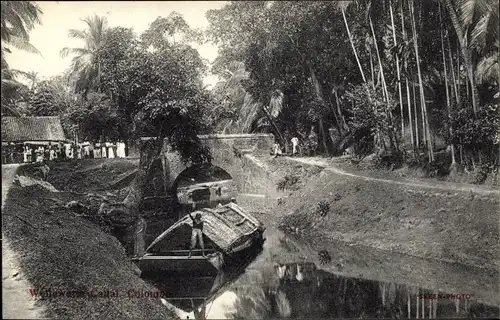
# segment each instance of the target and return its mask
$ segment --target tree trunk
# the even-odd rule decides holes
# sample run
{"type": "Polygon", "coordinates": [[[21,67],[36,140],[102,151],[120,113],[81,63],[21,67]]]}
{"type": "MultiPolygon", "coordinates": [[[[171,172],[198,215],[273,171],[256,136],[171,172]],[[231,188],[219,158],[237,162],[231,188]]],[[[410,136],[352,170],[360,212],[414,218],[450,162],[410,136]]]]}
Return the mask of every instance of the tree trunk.
{"type": "Polygon", "coordinates": [[[415,140],[414,139],[413,126],[412,121],[411,102],[410,92],[409,88],[408,79],[406,79],[406,89],[407,95],[408,113],[409,124],[411,143],[411,144],[413,148],[415,144],[414,142],[415,140]]]}
{"type": "MultiPolygon", "coordinates": [[[[444,43],[444,39],[442,29],[440,29],[441,42],[442,52],[443,65],[445,84],[446,99],[447,107],[448,124],[449,128],[450,140],[453,134],[453,133],[451,121],[450,106],[450,98],[448,78],[446,63],[446,57],[444,43]]],[[[452,166],[456,165],[455,153],[455,149],[453,143],[450,143],[451,148],[452,162],[452,166]]],[[[441,17],[441,9],[439,4],[439,11],[441,17]]]]}
{"type": "Polygon", "coordinates": [[[366,83],[366,79],[356,50],[348,25],[344,9],[343,8],[341,9],[345,25],[352,48],[361,74],[364,83],[365,81],[366,83]]]}
{"type": "Polygon", "coordinates": [[[416,59],[417,69],[419,81],[419,85],[423,116],[425,120],[424,125],[425,123],[425,129],[429,158],[430,162],[434,161],[434,156],[432,143],[430,134],[430,130],[428,120],[426,106],[425,96],[423,87],[423,83],[420,66],[418,48],[418,41],[414,16],[413,0],[411,0],[411,10],[412,26],[414,38],[414,46],[416,59]]]}
{"type": "Polygon", "coordinates": [[[456,77],[455,73],[453,60],[452,55],[451,45],[449,37],[447,37],[447,41],[448,49],[450,64],[451,67],[450,72],[452,76],[452,81],[455,97],[458,106],[460,103],[460,96],[459,91],[457,85],[456,77]]]}
{"type": "MultiPolygon", "coordinates": [[[[314,71],[313,67],[308,63],[308,66],[315,91],[317,98],[321,101],[323,105],[327,106],[328,105],[324,98],[323,94],[322,89],[314,71]]],[[[339,123],[341,122],[341,114],[336,114],[338,113],[334,111],[336,110],[332,108],[332,110],[334,113],[334,115],[339,123]]],[[[344,128],[340,127],[339,131],[342,136],[344,133],[344,128]]]]}
{"type": "Polygon", "coordinates": [[[141,143],[140,148],[141,152],[138,172],[129,189],[129,192],[123,202],[123,209],[129,217],[135,219],[135,225],[133,230],[134,234],[134,256],[141,256],[144,252],[145,245],[144,241],[144,237],[146,226],[145,221],[140,216],[140,207],[147,184],[147,180],[152,169],[154,162],[160,154],[163,144],[163,137],[155,140],[148,140],[141,143]]]}
{"type": "Polygon", "coordinates": [[[370,63],[370,68],[371,72],[372,84],[374,90],[375,88],[375,75],[373,63],[372,59],[373,59],[371,50],[368,50],[370,63]]]}
{"type": "Polygon", "coordinates": [[[327,142],[327,136],[325,133],[324,125],[323,123],[323,119],[320,117],[318,125],[319,125],[319,129],[321,136],[321,140],[324,150],[325,153],[327,153],[329,152],[327,142]]]}
{"type": "Polygon", "coordinates": [[[98,65],[97,76],[97,85],[98,93],[101,93],[101,63],[99,57],[98,57],[97,61],[98,65]]]}
{"type": "MultiPolygon", "coordinates": [[[[399,65],[399,58],[396,54],[396,63],[397,77],[398,85],[399,101],[400,105],[401,123],[401,136],[404,137],[405,128],[404,123],[404,112],[401,83],[401,79],[399,65]]],[[[397,42],[395,30],[395,25],[394,21],[392,5],[391,0],[389,0],[389,4],[391,19],[393,38],[395,47],[397,46],[397,42]]]]}
{"type": "Polygon", "coordinates": [[[418,118],[417,98],[416,95],[415,84],[413,80],[412,79],[412,84],[413,100],[414,104],[415,124],[415,138],[416,148],[418,149],[420,145],[419,129],[418,118]]]}
{"type": "Polygon", "coordinates": [[[271,124],[274,128],[276,132],[279,137],[280,141],[282,141],[283,144],[286,144],[286,142],[278,127],[275,122],[273,118],[267,109],[264,105],[262,105],[262,109],[267,117],[271,124]]]}
{"type": "Polygon", "coordinates": [[[344,116],[342,114],[340,107],[340,99],[339,99],[337,90],[335,88],[334,93],[337,109],[337,113],[340,115],[341,119],[341,124],[345,129],[345,131],[349,131],[349,128],[346,121],[344,116]]]}
{"type": "MultiPolygon", "coordinates": [[[[413,130],[413,124],[411,106],[411,99],[409,87],[408,78],[409,77],[405,76],[406,80],[407,104],[408,102],[408,117],[410,129],[410,133],[411,141],[412,148],[415,148],[415,140],[413,130]]],[[[404,41],[408,40],[407,39],[407,36],[404,21],[404,16],[403,3],[401,0],[400,4],[400,8],[401,22],[402,32],[404,41]]],[[[404,57],[404,65],[406,70],[407,70],[408,66],[406,55],[404,57]]],[[[418,134],[418,126],[417,128],[417,136],[418,134]]]]}
{"type": "Polygon", "coordinates": [[[393,119],[392,114],[389,108],[389,95],[387,89],[387,87],[383,70],[383,67],[378,46],[376,40],[376,38],[372,20],[369,16],[369,22],[372,34],[374,41],[375,48],[381,75],[382,79],[382,83],[383,91],[385,95],[387,104],[386,105],[386,114],[389,120],[390,127],[388,131],[389,133],[389,138],[391,146],[391,149],[398,151],[399,149],[397,139],[394,134],[394,123],[393,119]]]}
{"type": "Polygon", "coordinates": [[[451,1],[452,0],[444,0],[446,6],[459,41],[467,72],[470,87],[472,95],[472,100],[473,110],[475,117],[477,114],[477,109],[479,102],[479,96],[476,85],[475,86],[474,73],[472,59],[463,30],[456,11],[451,1]]]}

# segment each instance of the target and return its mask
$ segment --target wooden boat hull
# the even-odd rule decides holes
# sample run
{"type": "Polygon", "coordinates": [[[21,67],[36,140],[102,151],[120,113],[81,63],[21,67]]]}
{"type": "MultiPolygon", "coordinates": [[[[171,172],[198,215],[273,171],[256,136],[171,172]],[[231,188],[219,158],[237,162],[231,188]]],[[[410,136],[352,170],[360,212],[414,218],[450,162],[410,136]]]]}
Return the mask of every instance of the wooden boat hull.
{"type": "Polygon", "coordinates": [[[186,273],[210,275],[218,273],[223,267],[224,263],[224,257],[222,253],[217,252],[212,254],[206,258],[199,256],[193,256],[189,258],[186,256],[175,256],[153,255],[146,255],[135,261],[139,268],[144,273],[162,273],[166,272],[171,273],[186,273]]]}
{"type": "Polygon", "coordinates": [[[258,237],[248,241],[241,245],[237,251],[234,251],[230,254],[225,254],[221,252],[215,252],[207,255],[207,259],[195,254],[190,259],[186,256],[177,256],[157,255],[147,254],[135,261],[139,268],[144,274],[153,273],[175,273],[203,275],[214,275],[224,270],[228,265],[232,265],[240,262],[253,253],[260,250],[265,240],[261,235],[258,237]]]}

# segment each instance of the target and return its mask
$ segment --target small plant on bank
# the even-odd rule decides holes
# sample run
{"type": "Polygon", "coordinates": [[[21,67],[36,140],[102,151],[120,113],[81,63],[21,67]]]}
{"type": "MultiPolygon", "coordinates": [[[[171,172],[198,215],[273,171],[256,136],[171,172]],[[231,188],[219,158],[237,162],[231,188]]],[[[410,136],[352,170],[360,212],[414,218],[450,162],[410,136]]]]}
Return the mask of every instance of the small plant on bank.
{"type": "Polygon", "coordinates": [[[318,256],[319,260],[322,265],[330,263],[332,259],[328,251],[326,250],[321,250],[319,251],[318,252],[318,256]]]}
{"type": "Polygon", "coordinates": [[[330,205],[328,201],[324,200],[323,200],[318,203],[317,211],[321,217],[325,217],[330,211],[330,205]]]}
{"type": "Polygon", "coordinates": [[[296,190],[297,188],[297,186],[296,186],[299,181],[299,177],[298,176],[290,175],[286,175],[283,179],[278,182],[277,187],[279,191],[290,190],[296,190]]]}

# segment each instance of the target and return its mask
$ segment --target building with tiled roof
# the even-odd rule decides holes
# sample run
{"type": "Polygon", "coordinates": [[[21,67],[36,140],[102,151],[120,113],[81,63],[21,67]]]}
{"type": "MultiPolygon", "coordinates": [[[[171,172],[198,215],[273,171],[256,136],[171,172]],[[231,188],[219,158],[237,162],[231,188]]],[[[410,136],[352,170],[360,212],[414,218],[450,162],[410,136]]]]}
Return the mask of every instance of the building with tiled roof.
{"type": "Polygon", "coordinates": [[[28,143],[43,144],[53,142],[66,141],[66,139],[62,125],[59,117],[55,116],[46,116],[42,117],[2,117],[1,122],[1,136],[2,144],[15,143],[28,143]]]}

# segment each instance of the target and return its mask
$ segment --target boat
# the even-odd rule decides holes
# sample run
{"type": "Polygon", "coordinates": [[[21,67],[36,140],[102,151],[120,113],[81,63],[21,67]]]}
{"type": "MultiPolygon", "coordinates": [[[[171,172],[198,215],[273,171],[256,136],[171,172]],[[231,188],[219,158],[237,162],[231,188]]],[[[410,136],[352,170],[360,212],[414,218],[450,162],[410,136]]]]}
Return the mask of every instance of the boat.
{"type": "Polygon", "coordinates": [[[212,207],[216,206],[220,203],[224,204],[230,202],[232,198],[235,198],[237,194],[237,188],[233,180],[229,179],[230,180],[224,180],[194,184],[184,187],[177,187],[177,194],[178,200],[181,205],[186,205],[190,207],[194,204],[197,207],[212,207]]]}
{"type": "Polygon", "coordinates": [[[203,234],[206,258],[202,256],[201,248],[192,250],[192,256],[189,257],[189,251],[192,227],[192,220],[187,214],[155,239],[146,250],[144,255],[135,261],[141,271],[146,274],[160,272],[202,274],[216,274],[235,261],[241,259],[251,251],[262,247],[264,240],[263,235],[265,228],[262,223],[235,203],[231,202],[216,208],[205,208],[194,211],[191,215],[200,214],[204,223],[203,234]]]}

